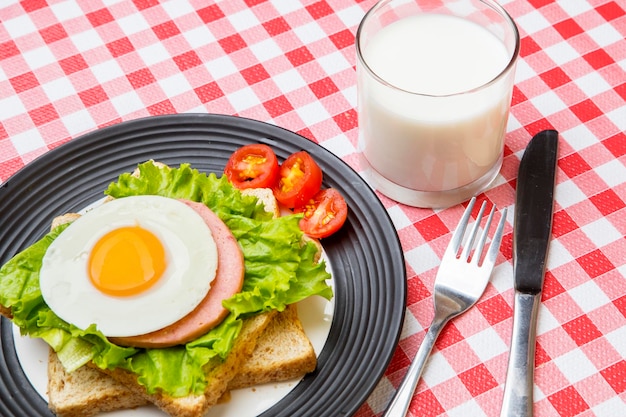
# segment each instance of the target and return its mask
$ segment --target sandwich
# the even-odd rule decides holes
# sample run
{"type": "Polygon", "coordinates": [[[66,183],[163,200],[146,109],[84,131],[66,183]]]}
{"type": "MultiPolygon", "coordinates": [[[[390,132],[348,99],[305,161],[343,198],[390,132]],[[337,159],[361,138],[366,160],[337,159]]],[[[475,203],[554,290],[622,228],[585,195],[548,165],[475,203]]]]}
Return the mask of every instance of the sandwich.
{"type": "MultiPolygon", "coordinates": [[[[238,254],[230,249],[199,269],[219,277],[215,284],[193,302],[193,307],[183,306],[181,321],[198,309],[212,312],[209,326],[199,331],[192,326],[171,324],[172,318],[164,317],[151,300],[141,307],[151,313],[140,320],[128,313],[122,318],[108,307],[97,309],[77,296],[68,304],[64,291],[74,286],[61,279],[50,284],[50,276],[71,275],[62,267],[63,274],[48,271],[50,253],[64,252],[58,244],[84,225],[88,215],[56,227],[42,239],[18,254],[0,269],[0,313],[12,319],[25,335],[44,339],[51,347],[51,376],[70,375],[77,370],[96,370],[98,376],[105,374],[111,379],[104,379],[106,384],[119,383],[126,393],[118,406],[131,407],[149,401],[173,416],[201,416],[233,386],[255,383],[254,372],[240,372],[244,363],[253,364],[255,348],[266,330],[292,305],[309,296],[317,295],[330,299],[332,291],[326,282],[330,277],[319,257],[319,245],[304,236],[298,225],[302,216],[277,216],[267,211],[257,196],[240,192],[223,176],[205,175],[184,164],[177,168],[164,167],[150,161],[139,166],[137,175],[123,174],[104,193],[113,200],[102,205],[109,208],[106,219],[113,220],[125,210],[136,214],[142,205],[161,204],[163,199],[177,202],[172,206],[194,209],[207,225],[220,222],[228,229],[226,234],[215,233],[216,248],[203,248],[202,259],[211,259],[210,253],[221,253],[221,249],[236,246],[243,266],[239,282],[236,272],[229,272],[226,281],[233,281],[215,307],[206,307],[204,300],[220,286],[221,265],[230,265],[228,269],[237,271],[238,254]],[[123,201],[138,201],[138,206],[124,207],[123,201]],[[75,302],[79,307],[77,313],[66,306],[75,302]],[[96,322],[104,316],[100,325],[86,324],[96,322]],[[96,309],[95,317],[85,312],[96,309]],[[61,365],[63,373],[54,371],[61,365]]],[[[97,249],[89,252],[89,271],[99,271],[102,291],[124,292],[130,290],[106,279],[108,273],[91,266],[97,249]]],[[[195,224],[183,226],[176,222],[174,227],[163,234],[168,237],[172,233],[197,235],[195,224]]],[[[135,294],[141,283],[131,287],[131,298],[141,298],[143,290],[135,294]]],[[[201,245],[193,241],[186,246],[190,252],[201,245]]],[[[169,303],[167,296],[156,303],[169,303]]],[[[134,305],[127,311],[134,312],[138,309],[134,305]]],[[[168,306],[166,313],[177,308],[168,306]]],[[[310,371],[310,364],[302,369],[310,371]]]]}

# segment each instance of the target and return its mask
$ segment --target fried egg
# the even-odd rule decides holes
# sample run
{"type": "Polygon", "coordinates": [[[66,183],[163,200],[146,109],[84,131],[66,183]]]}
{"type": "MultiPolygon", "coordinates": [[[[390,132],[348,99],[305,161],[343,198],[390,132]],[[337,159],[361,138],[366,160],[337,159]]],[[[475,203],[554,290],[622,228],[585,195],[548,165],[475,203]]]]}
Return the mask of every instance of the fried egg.
{"type": "Polygon", "coordinates": [[[207,294],[216,274],[218,260],[217,247],[210,230],[200,215],[190,207],[178,200],[157,196],[135,196],[113,200],[92,209],[69,225],[50,245],[43,259],[40,274],[40,286],[43,299],[57,316],[83,330],[93,324],[107,337],[123,337],[140,335],[161,329],[177,321],[192,311],[207,294]]]}

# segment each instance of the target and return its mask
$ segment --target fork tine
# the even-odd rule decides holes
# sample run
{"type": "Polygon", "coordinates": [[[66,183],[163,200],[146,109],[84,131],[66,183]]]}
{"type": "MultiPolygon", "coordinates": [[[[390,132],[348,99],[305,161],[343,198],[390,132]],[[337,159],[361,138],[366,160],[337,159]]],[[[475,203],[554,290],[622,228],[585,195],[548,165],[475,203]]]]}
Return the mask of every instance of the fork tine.
{"type": "Polygon", "coordinates": [[[499,250],[503,234],[504,225],[506,221],[507,212],[507,208],[503,208],[501,212],[501,218],[496,229],[486,256],[483,262],[483,266],[488,266],[486,267],[491,268],[494,266],[499,250]]]}
{"type": "MultiPolygon", "coordinates": [[[[483,201],[480,209],[473,226],[462,253],[460,256],[460,260],[467,261],[469,257],[471,251],[480,225],[480,222],[483,216],[486,206],[486,201],[483,201]]],[[[476,259],[476,255],[480,255],[480,252],[476,251],[475,254],[474,259],[476,259]]]]}
{"type": "MultiPolygon", "coordinates": [[[[482,233],[480,237],[479,242],[473,256],[472,262],[478,265],[478,264],[482,256],[482,254],[488,235],[489,231],[495,212],[496,207],[494,204],[490,212],[482,233]]],[[[478,217],[476,223],[479,223],[480,219],[478,217]]]]}
{"type": "Polygon", "coordinates": [[[450,242],[446,250],[446,254],[449,252],[453,252],[453,256],[456,258],[462,242],[472,209],[475,203],[476,199],[474,196],[470,201],[467,207],[454,232],[450,242]]]}

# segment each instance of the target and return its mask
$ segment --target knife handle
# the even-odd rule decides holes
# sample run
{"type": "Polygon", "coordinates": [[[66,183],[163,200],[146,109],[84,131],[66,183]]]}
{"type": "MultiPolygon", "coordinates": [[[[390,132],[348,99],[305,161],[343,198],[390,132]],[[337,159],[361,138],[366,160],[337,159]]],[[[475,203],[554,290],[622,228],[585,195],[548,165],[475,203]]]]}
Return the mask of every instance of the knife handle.
{"type": "Polygon", "coordinates": [[[504,392],[503,402],[500,417],[533,417],[533,401],[535,344],[537,315],[541,299],[541,294],[529,294],[516,292],[514,304],[513,329],[508,367],[504,392]]]}

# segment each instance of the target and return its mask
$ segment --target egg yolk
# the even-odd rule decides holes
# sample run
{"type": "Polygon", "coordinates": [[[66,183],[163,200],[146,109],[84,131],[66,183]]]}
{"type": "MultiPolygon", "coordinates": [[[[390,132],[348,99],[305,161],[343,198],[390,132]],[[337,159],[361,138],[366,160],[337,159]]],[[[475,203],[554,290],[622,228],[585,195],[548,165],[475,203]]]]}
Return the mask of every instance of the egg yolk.
{"type": "Polygon", "coordinates": [[[116,229],[106,234],[97,242],[92,250],[88,264],[88,271],[90,279],[97,289],[106,294],[116,296],[128,296],[140,294],[148,289],[160,279],[166,267],[165,253],[162,243],[153,233],[138,226],[129,226],[116,229]]]}

